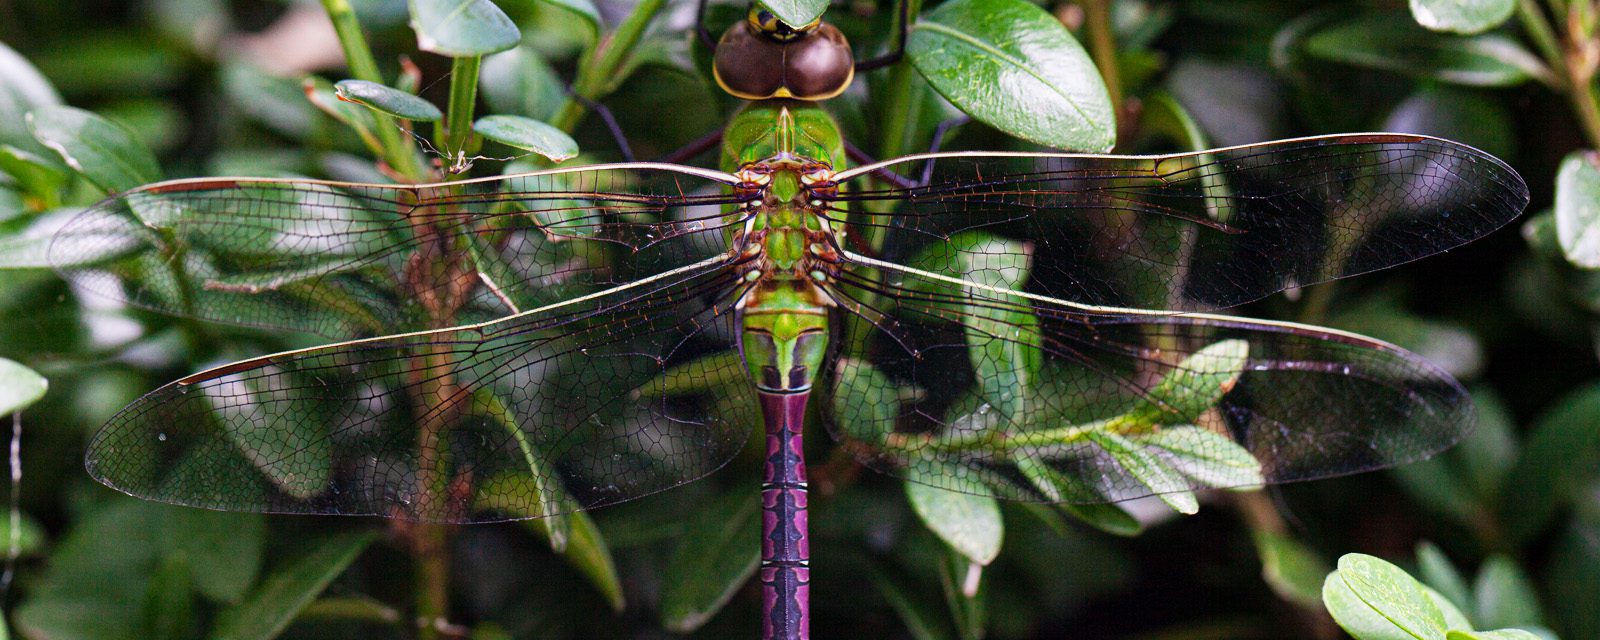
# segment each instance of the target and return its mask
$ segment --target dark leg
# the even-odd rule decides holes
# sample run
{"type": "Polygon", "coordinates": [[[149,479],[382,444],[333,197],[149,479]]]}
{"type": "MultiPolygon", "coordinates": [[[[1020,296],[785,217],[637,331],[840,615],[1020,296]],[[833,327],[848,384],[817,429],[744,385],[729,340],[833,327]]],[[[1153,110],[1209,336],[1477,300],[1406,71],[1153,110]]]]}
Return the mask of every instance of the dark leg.
{"type": "Polygon", "coordinates": [[[881,56],[856,63],[855,67],[856,73],[863,73],[897,63],[903,56],[909,29],[908,0],[898,0],[897,18],[898,24],[898,32],[894,49],[881,56]]]}
{"type": "Polygon", "coordinates": [[[665,163],[682,164],[715,147],[722,140],[722,131],[719,129],[690,143],[679,149],[655,161],[665,163]]]}
{"type": "MultiPolygon", "coordinates": [[[[899,189],[908,189],[918,186],[910,179],[884,168],[873,170],[870,174],[879,178],[899,189]]],[[[868,155],[858,147],[846,140],[844,144],[847,157],[859,165],[873,164],[878,161],[868,155]]]]}
{"type": "Polygon", "coordinates": [[[600,117],[603,123],[614,139],[625,162],[633,162],[635,159],[630,145],[611,111],[601,103],[587,98],[574,92],[569,85],[567,90],[569,94],[582,103],[591,111],[600,117]]]}
{"type": "Polygon", "coordinates": [[[716,41],[712,36],[705,26],[705,16],[708,0],[697,0],[696,7],[696,20],[695,25],[696,35],[703,46],[714,54],[716,46],[716,41]]]}
{"type": "MultiPolygon", "coordinates": [[[[971,118],[964,114],[942,121],[937,126],[933,135],[928,153],[938,153],[947,134],[952,128],[969,123],[971,118]]],[[[934,163],[934,158],[928,158],[918,182],[919,185],[925,185],[931,182],[934,163]]]]}

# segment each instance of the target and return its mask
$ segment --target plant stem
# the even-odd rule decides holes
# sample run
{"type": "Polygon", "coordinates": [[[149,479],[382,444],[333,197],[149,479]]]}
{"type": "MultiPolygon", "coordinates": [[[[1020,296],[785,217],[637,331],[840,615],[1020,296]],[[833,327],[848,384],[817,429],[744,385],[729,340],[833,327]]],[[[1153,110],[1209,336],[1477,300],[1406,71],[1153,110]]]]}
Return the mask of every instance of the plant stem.
{"type": "MultiPolygon", "coordinates": [[[[347,0],[322,0],[322,4],[333,25],[341,45],[350,72],[354,78],[379,83],[384,82],[355,14],[347,0]]],[[[373,112],[384,161],[398,174],[419,183],[425,179],[426,173],[410,143],[401,137],[398,124],[389,115],[373,112]]]]}
{"type": "Polygon", "coordinates": [[[602,93],[621,81],[616,77],[637,44],[645,29],[664,6],[666,0],[641,0],[629,15],[611,35],[602,38],[582,61],[572,88],[573,95],[568,97],[552,122],[554,126],[570,133],[581,121],[587,111],[584,100],[595,101],[602,97],[602,93]]]}
{"type": "Polygon", "coordinates": [[[472,153],[473,134],[471,125],[474,113],[481,60],[481,55],[453,58],[448,107],[441,140],[441,148],[454,159],[472,153]]]}
{"type": "Polygon", "coordinates": [[[1119,123],[1123,120],[1123,97],[1116,56],[1115,36],[1111,22],[1111,0],[1082,0],[1081,4],[1085,14],[1085,29],[1093,59],[1105,84],[1112,106],[1112,113],[1119,123]]]}
{"type": "MultiPolygon", "coordinates": [[[[1517,7],[1518,18],[1528,35],[1562,83],[1552,88],[1566,93],[1585,136],[1586,141],[1591,148],[1600,148],[1600,107],[1593,84],[1595,73],[1594,63],[1585,53],[1587,47],[1594,47],[1593,43],[1576,42],[1569,39],[1580,37],[1573,28],[1564,30],[1569,41],[1558,41],[1556,33],[1534,0],[1519,0],[1517,7]]],[[[1561,6],[1554,6],[1559,15],[1567,15],[1561,6]]]]}

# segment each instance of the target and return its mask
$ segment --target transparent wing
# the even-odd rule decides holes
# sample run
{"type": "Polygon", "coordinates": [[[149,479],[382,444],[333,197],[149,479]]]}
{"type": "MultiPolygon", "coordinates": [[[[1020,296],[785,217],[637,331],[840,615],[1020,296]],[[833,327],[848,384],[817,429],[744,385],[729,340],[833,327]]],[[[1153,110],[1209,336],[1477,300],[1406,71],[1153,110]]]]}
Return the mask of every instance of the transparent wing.
{"type": "Polygon", "coordinates": [[[630,164],[594,166],[433,185],[381,185],[281,179],[215,178],[161,182],[111,197],[77,216],[56,235],[48,258],[63,276],[89,292],[166,313],[228,323],[308,331],[337,339],[437,328],[436,317],[479,320],[503,316],[722,252],[720,205],[734,201],[723,189],[731,175],[674,165],[630,164]]]}
{"type": "Polygon", "coordinates": [[[1090,305],[1198,311],[1235,306],[1282,290],[1389,267],[1444,251],[1482,237],[1516,217],[1528,203],[1527,186],[1511,168],[1492,156],[1447,140],[1400,134],[1360,134],[1288,140],[1188,154],[1143,157],[1048,154],[947,153],[909,157],[839,173],[841,182],[882,167],[910,177],[932,172],[929,184],[913,188],[842,190],[832,206],[842,216],[848,205],[858,226],[879,227],[886,236],[884,259],[899,262],[916,253],[941,252],[951,259],[980,251],[962,243],[963,232],[977,231],[1025,240],[1039,267],[1030,286],[1054,298],[1090,305]],[[873,200],[899,204],[889,213],[864,213],[873,200]]]}
{"type": "MultiPolygon", "coordinates": [[[[718,343],[704,334],[731,317],[736,275],[718,260],[710,260],[565,303],[484,324],[350,342],[273,355],[220,367],[159,388],[118,413],[90,442],[87,470],[104,484],[142,498],[215,509],[259,512],[375,515],[431,521],[466,522],[547,515],[619,502],[669,488],[710,473],[732,457],[749,435],[742,423],[714,415],[713,400],[669,396],[646,385],[673,362],[733,362],[694,358],[718,343]]],[[[719,379],[742,373],[706,364],[675,368],[675,375],[719,379]]],[[[734,400],[755,407],[753,396],[734,400]]]]}
{"type": "Polygon", "coordinates": [[[883,472],[951,490],[986,492],[1011,499],[1084,503],[1116,501],[1156,494],[1175,495],[1201,488],[1244,487],[1329,477],[1383,468],[1422,459],[1450,446],[1471,430],[1471,402],[1455,380],[1417,355],[1378,341],[1329,329],[1213,315],[1097,312],[916,272],[886,270],[883,277],[846,273],[835,293],[843,307],[870,319],[878,331],[865,360],[842,360],[834,369],[834,436],[864,463],[883,472]]]}

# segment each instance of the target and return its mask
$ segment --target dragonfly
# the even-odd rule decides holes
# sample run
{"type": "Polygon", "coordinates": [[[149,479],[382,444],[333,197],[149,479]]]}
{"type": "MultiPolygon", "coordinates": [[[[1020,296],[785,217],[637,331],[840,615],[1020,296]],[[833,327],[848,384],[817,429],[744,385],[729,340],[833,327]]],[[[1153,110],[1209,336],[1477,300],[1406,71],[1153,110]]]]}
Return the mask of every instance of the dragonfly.
{"type": "Polygon", "coordinates": [[[838,126],[822,105],[854,78],[850,45],[826,22],[791,28],[756,7],[721,39],[713,65],[722,88],[749,101],[722,130],[720,169],[651,162],[600,164],[433,184],[361,184],[307,179],[206,178],[165,181],[118,194],[86,210],[58,232],[49,257],[76,289],[182,317],[318,334],[331,343],[223,364],[159,387],[116,414],[87,445],[87,470],[102,483],[137,497],[204,508],[269,513],[363,515],[447,524],[554,516],[639,498],[696,480],[727,464],[751,437],[750,416],[759,412],[765,444],[760,580],[763,638],[805,639],[809,629],[808,487],[802,435],[812,395],[830,435],[864,466],[917,483],[1014,500],[1091,505],[1154,495],[1182,508],[1195,490],[1252,487],[1338,476],[1418,461],[1452,445],[1472,428],[1472,405],[1460,384],[1435,365],[1394,345],[1334,329],[1215,313],[1279,292],[1398,265],[1464,245],[1512,221],[1529,202],[1525,182],[1501,160],[1459,143],[1415,134],[1372,133],[1320,136],[1178,154],[1130,156],[1037,152],[937,151],[851,167],[838,126]]]}

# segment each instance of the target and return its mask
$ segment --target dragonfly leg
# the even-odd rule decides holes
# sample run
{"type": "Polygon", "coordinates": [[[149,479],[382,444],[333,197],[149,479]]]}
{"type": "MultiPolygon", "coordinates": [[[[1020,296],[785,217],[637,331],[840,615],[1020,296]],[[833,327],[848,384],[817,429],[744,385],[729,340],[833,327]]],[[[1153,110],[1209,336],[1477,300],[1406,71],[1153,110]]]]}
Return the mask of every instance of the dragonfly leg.
{"type": "Polygon", "coordinates": [[[898,26],[897,34],[894,48],[883,55],[855,63],[855,73],[863,73],[894,64],[903,58],[908,35],[909,21],[907,0],[898,0],[897,17],[898,26]]]}
{"type": "Polygon", "coordinates": [[[613,114],[606,106],[598,101],[590,99],[577,93],[569,85],[567,93],[580,102],[589,110],[599,116],[602,122],[617,144],[619,152],[626,163],[635,161],[630,144],[613,114]]]}
{"type": "Polygon", "coordinates": [[[708,0],[697,0],[696,7],[696,13],[695,30],[697,38],[713,55],[716,48],[716,40],[705,25],[705,17],[708,0]]]}
{"type": "MultiPolygon", "coordinates": [[[[968,116],[963,114],[942,121],[937,125],[931,140],[930,147],[927,153],[934,154],[940,151],[945,137],[952,128],[966,124],[972,119],[968,116]]],[[[931,183],[934,166],[934,158],[929,158],[925,163],[917,184],[919,187],[931,183]]]]}
{"type": "MultiPolygon", "coordinates": [[[[905,189],[913,188],[918,185],[911,179],[898,174],[885,168],[880,168],[871,172],[872,175],[888,182],[896,188],[905,189]]],[[[846,139],[843,144],[848,158],[861,165],[873,164],[877,161],[864,151],[846,139]]]]}
{"type": "Polygon", "coordinates": [[[676,164],[683,164],[716,146],[722,139],[723,131],[718,129],[660,158],[656,162],[676,164]]]}

